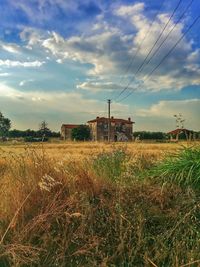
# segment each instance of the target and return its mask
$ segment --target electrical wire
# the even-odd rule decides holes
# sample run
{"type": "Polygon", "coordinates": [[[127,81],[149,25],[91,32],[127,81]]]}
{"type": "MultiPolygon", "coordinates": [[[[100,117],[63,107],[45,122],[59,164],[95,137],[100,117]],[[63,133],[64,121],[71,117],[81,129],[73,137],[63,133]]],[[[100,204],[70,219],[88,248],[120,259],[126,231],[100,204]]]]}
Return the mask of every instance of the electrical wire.
{"type": "Polygon", "coordinates": [[[142,46],[146,39],[149,35],[151,32],[151,30],[155,22],[158,15],[162,9],[165,2],[166,1],[163,1],[159,9],[156,13],[152,22],[153,23],[150,23],[148,28],[143,38],[139,44],[139,45],[136,50],[133,57],[130,62],[125,71],[124,76],[123,75],[121,79],[119,83],[120,86],[122,82],[124,77],[129,71],[134,61],[142,46]]]}
{"type": "MultiPolygon", "coordinates": [[[[200,14],[199,16],[197,16],[195,20],[193,22],[177,41],[171,48],[168,52],[162,59],[156,67],[148,74],[144,77],[143,82],[143,83],[148,80],[149,80],[149,79],[152,75],[160,66],[173,51],[177,46],[183,39],[186,35],[192,28],[197,22],[200,18],[200,14]]],[[[130,96],[133,92],[132,90],[130,93],[118,101],[118,103],[123,101],[130,96]]],[[[141,86],[141,85],[138,88],[138,90],[141,86]]]]}
{"type": "Polygon", "coordinates": [[[159,13],[160,13],[163,7],[165,2],[167,1],[165,0],[163,0],[161,5],[160,6],[160,7],[156,13],[151,23],[150,23],[148,28],[143,38],[139,44],[135,52],[133,57],[130,62],[127,66],[127,67],[124,73],[119,82],[119,85],[121,85],[123,80],[125,76],[129,71],[133,64],[138,54],[141,49],[142,46],[146,39],[149,35],[151,32],[153,26],[159,13]]]}
{"type": "Polygon", "coordinates": [[[191,0],[187,7],[186,8],[177,21],[171,29],[163,40],[154,52],[146,63],[146,65],[149,64],[149,63],[153,57],[157,54],[160,49],[165,42],[176,27],[180,22],[187,12],[190,7],[194,1],[195,0],[191,0]]]}
{"type": "MultiPolygon", "coordinates": [[[[179,1],[175,7],[175,8],[172,13],[165,25],[160,33],[158,37],[151,48],[143,61],[140,65],[135,74],[133,75],[136,75],[141,69],[145,63],[151,53],[159,41],[163,34],[165,30],[168,26],[172,19],[178,9],[180,5],[183,0],[179,0],[179,1]]],[[[124,88],[118,95],[114,100],[117,100],[128,88],[133,81],[135,77],[133,77],[124,88]]]]}

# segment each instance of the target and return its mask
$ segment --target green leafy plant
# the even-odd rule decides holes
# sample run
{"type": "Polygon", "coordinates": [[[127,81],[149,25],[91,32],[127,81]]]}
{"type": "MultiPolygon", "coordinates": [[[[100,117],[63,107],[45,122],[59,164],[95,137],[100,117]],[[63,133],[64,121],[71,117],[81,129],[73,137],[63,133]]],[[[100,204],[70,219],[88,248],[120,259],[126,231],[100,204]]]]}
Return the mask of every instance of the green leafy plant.
{"type": "Polygon", "coordinates": [[[3,139],[4,138],[7,136],[8,132],[11,127],[11,123],[10,119],[4,117],[4,116],[0,111],[0,135],[3,139]]]}
{"type": "Polygon", "coordinates": [[[76,128],[72,129],[72,134],[71,132],[72,139],[76,140],[77,141],[84,141],[89,140],[90,136],[90,130],[88,126],[86,125],[81,125],[76,128]]]}
{"type": "Polygon", "coordinates": [[[191,186],[196,188],[200,188],[200,148],[199,146],[197,147],[182,147],[177,153],[169,155],[169,156],[155,168],[151,172],[151,173],[153,177],[157,177],[162,183],[175,183],[181,186],[191,186]]]}

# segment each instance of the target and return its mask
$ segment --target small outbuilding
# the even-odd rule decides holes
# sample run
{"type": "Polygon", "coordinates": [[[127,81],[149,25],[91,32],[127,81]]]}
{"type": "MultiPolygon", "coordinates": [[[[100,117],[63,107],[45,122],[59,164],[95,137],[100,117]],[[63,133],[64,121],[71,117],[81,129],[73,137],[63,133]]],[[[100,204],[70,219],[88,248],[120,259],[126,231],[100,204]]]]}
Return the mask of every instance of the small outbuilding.
{"type": "Polygon", "coordinates": [[[186,140],[190,141],[192,140],[196,140],[196,132],[194,132],[194,131],[183,128],[179,128],[177,129],[176,129],[167,133],[170,137],[170,141],[178,141],[180,136],[181,133],[182,135],[182,132],[185,136],[186,140]]]}
{"type": "Polygon", "coordinates": [[[79,127],[79,125],[73,124],[62,124],[61,129],[61,138],[64,140],[68,140],[68,141],[72,140],[72,129],[79,127]]]}

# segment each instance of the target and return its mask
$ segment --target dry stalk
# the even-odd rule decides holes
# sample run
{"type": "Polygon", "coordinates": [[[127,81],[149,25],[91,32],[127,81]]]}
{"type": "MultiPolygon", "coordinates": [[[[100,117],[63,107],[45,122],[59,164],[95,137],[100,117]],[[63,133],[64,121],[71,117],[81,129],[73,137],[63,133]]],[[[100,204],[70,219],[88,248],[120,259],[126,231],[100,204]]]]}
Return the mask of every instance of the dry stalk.
{"type": "Polygon", "coordinates": [[[153,265],[151,266],[158,267],[150,258],[149,258],[146,259],[153,265]]]}
{"type": "Polygon", "coordinates": [[[179,266],[182,267],[190,266],[191,264],[198,263],[200,262],[200,260],[196,260],[192,262],[189,262],[189,263],[179,266]]]}
{"type": "Polygon", "coordinates": [[[20,211],[23,207],[26,202],[34,190],[33,188],[26,197],[20,206],[15,213],[7,228],[2,237],[0,241],[0,246],[3,242],[5,237],[13,224],[20,211]]]}

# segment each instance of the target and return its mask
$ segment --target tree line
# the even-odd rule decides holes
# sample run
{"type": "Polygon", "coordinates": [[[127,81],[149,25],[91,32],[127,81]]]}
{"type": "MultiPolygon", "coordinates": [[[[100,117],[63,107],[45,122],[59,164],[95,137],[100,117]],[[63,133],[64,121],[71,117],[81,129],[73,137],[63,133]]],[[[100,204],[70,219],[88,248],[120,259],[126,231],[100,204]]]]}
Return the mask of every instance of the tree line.
{"type": "MultiPolygon", "coordinates": [[[[45,120],[40,123],[38,129],[39,130],[34,130],[30,129],[24,130],[11,129],[11,121],[8,117],[7,119],[0,111],[0,137],[2,140],[6,140],[8,138],[22,138],[26,141],[34,142],[35,141],[48,141],[48,139],[53,137],[56,138],[60,138],[60,132],[51,131],[48,126],[48,124],[45,120]]],[[[167,133],[161,132],[139,131],[133,133],[133,138],[136,140],[166,140],[170,137],[166,134],[167,133]]],[[[72,129],[72,138],[73,140],[82,141],[86,141],[90,139],[90,130],[88,126],[86,125],[81,125],[76,128],[72,129]]],[[[182,140],[186,139],[186,137],[184,133],[183,133],[179,135],[179,139],[183,139],[182,140]]],[[[200,132],[196,135],[200,136],[200,132]]]]}
{"type": "Polygon", "coordinates": [[[46,141],[51,137],[60,137],[60,132],[51,131],[48,127],[48,123],[45,120],[40,123],[38,129],[39,130],[26,129],[28,130],[22,130],[12,129],[11,131],[11,120],[3,115],[1,111],[0,113],[0,135],[1,139],[5,140],[8,138],[24,138],[25,141],[46,141]]]}

